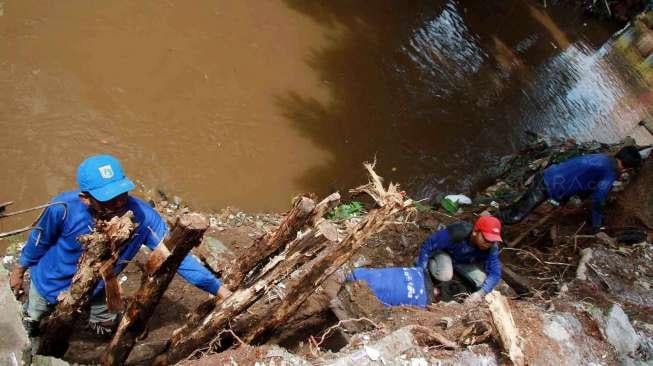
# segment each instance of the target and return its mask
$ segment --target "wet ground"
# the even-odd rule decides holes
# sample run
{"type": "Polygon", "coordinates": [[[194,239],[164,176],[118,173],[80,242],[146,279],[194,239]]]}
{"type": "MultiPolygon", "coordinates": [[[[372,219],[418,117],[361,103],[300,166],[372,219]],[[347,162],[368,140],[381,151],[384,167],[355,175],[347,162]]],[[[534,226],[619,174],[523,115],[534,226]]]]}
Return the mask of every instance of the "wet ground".
{"type": "MultiPolygon", "coordinates": [[[[0,169],[0,201],[15,200],[17,209],[43,202],[60,191],[75,188],[75,167],[88,153],[109,152],[123,159],[129,176],[189,200],[197,209],[216,210],[231,205],[255,212],[286,209],[291,197],[302,191],[324,192],[356,186],[364,178],[360,162],[378,157],[378,173],[403,184],[415,198],[433,197],[437,192],[468,191],[491,172],[498,157],[523,145],[526,130],[550,136],[613,141],[630,132],[644,114],[649,94],[627,64],[613,53],[609,37],[618,28],[586,18],[576,9],[560,5],[543,8],[541,2],[512,0],[499,2],[457,1],[379,1],[373,5],[341,0],[307,2],[296,0],[183,2],[178,0],[129,2],[0,0],[0,169]]],[[[2,232],[30,220],[1,222],[2,232]]]]}

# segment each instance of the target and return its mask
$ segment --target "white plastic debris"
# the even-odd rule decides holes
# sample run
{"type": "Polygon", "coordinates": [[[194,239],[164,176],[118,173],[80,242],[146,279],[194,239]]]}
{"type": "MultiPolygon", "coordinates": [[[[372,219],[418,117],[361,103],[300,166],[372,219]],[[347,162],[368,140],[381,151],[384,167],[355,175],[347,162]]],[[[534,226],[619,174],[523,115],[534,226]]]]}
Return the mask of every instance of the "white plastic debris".
{"type": "Polygon", "coordinates": [[[15,259],[15,257],[11,255],[7,255],[7,256],[2,257],[2,263],[5,265],[10,265],[14,263],[15,259]]]}
{"type": "Polygon", "coordinates": [[[461,194],[456,194],[458,195],[447,195],[445,198],[455,203],[465,205],[469,205],[473,202],[470,198],[465,195],[461,194]]]}
{"type": "Polygon", "coordinates": [[[121,276],[119,280],[119,284],[122,284],[127,281],[128,277],[126,275],[122,275],[124,276],[121,276]]]}
{"type": "Polygon", "coordinates": [[[413,366],[427,366],[429,365],[427,361],[423,358],[412,358],[410,361],[410,365],[413,366]]]}
{"type": "Polygon", "coordinates": [[[364,346],[364,349],[367,355],[372,361],[376,361],[379,360],[380,356],[380,352],[377,350],[373,348],[368,346],[364,346]]]}
{"type": "Polygon", "coordinates": [[[650,148],[643,149],[639,151],[639,153],[642,159],[645,159],[649,157],[650,156],[652,151],[653,151],[653,147],[648,147],[650,148]]]}

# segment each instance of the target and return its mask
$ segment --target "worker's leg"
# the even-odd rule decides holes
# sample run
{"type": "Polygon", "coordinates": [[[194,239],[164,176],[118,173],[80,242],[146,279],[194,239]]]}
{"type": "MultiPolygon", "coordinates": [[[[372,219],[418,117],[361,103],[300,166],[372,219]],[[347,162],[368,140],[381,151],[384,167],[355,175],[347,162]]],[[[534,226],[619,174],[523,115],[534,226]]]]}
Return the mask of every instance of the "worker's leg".
{"type": "Polygon", "coordinates": [[[32,354],[35,354],[38,349],[40,336],[39,332],[40,320],[49,314],[54,308],[56,304],[50,304],[37,290],[33,282],[30,282],[30,287],[28,300],[24,307],[25,313],[23,319],[23,324],[26,330],[31,343],[32,350],[32,354]]]}
{"type": "Polygon", "coordinates": [[[428,266],[430,274],[438,281],[442,282],[446,282],[450,281],[453,277],[453,267],[452,260],[449,254],[442,251],[438,251],[430,258],[428,266]]]}
{"type": "Polygon", "coordinates": [[[531,212],[547,199],[548,195],[543,176],[535,177],[535,181],[528,191],[523,194],[518,200],[509,206],[499,211],[496,216],[503,224],[507,224],[509,225],[519,223],[531,212]]]}
{"type": "Polygon", "coordinates": [[[89,327],[99,335],[109,335],[114,331],[119,314],[109,311],[106,301],[105,292],[100,292],[91,299],[89,325],[89,327]]]}
{"type": "Polygon", "coordinates": [[[485,281],[487,277],[485,273],[478,265],[474,264],[457,264],[455,267],[456,272],[475,285],[477,289],[481,287],[485,281]]]}

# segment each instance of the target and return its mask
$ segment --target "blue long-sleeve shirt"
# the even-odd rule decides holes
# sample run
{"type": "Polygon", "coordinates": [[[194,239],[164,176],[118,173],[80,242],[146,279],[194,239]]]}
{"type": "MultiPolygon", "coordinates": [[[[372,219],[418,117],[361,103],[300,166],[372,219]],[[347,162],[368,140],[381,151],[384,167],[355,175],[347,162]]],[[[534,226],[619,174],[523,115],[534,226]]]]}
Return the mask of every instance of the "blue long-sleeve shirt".
{"type": "Polygon", "coordinates": [[[556,200],[565,200],[575,195],[586,196],[592,194],[592,226],[596,229],[602,225],[603,219],[603,207],[617,177],[616,161],[606,154],[590,154],[573,158],[558,164],[552,165],[544,170],[544,181],[550,197],[556,200]]]}
{"type": "MultiPolygon", "coordinates": [[[[77,270],[77,263],[84,250],[77,240],[78,235],[89,234],[94,224],[94,220],[89,209],[78,197],[79,191],[62,193],[51,201],[64,203],[48,207],[37,225],[42,230],[34,229],[31,233],[19,259],[20,265],[31,268],[31,279],[40,294],[53,304],[57,303],[57,297],[60,293],[69,289],[73,277],[77,270]]],[[[129,196],[126,208],[134,213],[134,220],[138,225],[132,237],[123,248],[114,270],[116,274],[120,273],[131,259],[135,256],[143,244],[153,250],[166,235],[168,230],[166,223],[156,211],[140,199],[129,196]]],[[[188,255],[179,266],[178,273],[186,280],[201,289],[215,295],[222,283],[192,256],[188,255]]],[[[94,295],[102,291],[105,283],[100,281],[94,291],[94,295]]]]}
{"type": "Polygon", "coordinates": [[[461,225],[457,223],[434,233],[422,244],[417,262],[417,266],[424,269],[427,268],[429,258],[437,251],[444,251],[450,255],[455,266],[457,264],[484,264],[484,270],[486,274],[486,279],[480,288],[486,293],[491,292],[499,282],[501,278],[501,263],[499,257],[499,248],[494,244],[490,249],[485,251],[481,250],[469,241],[468,234],[463,238],[454,238],[451,232],[454,225],[461,225]]]}

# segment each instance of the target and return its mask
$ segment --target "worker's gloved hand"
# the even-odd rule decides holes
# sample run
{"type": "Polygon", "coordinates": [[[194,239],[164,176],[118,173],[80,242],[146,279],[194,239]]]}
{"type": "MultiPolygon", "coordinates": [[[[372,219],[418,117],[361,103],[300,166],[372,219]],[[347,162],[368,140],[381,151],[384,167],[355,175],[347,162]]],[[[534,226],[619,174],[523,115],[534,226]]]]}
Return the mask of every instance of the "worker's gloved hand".
{"type": "Polygon", "coordinates": [[[18,264],[16,264],[13,269],[10,275],[10,287],[17,299],[24,293],[23,288],[23,282],[24,276],[26,269],[18,264]]]}
{"type": "Polygon", "coordinates": [[[480,302],[485,294],[484,290],[479,290],[471,294],[465,299],[464,304],[474,304],[480,302]]]}

